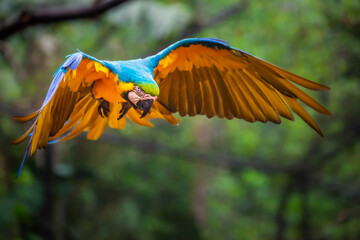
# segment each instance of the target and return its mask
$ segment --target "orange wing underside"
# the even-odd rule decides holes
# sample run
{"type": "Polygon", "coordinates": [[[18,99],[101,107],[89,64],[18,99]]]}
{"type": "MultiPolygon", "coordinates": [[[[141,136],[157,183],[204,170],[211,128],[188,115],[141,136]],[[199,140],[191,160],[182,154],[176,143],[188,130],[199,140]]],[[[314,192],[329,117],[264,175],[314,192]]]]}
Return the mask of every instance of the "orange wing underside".
{"type": "MultiPolygon", "coordinates": [[[[123,102],[127,102],[121,96],[123,92],[132,90],[134,86],[132,83],[126,83],[119,81],[118,77],[109,70],[98,63],[88,59],[83,59],[79,65],[75,70],[69,70],[64,77],[51,100],[39,110],[27,116],[19,117],[14,117],[15,121],[24,122],[36,118],[35,122],[25,134],[11,143],[16,144],[22,142],[32,133],[30,145],[30,155],[34,154],[38,148],[44,148],[52,141],[64,141],[72,138],[84,131],[88,131],[87,138],[93,140],[99,139],[108,124],[112,128],[124,129],[126,122],[126,118],[118,119],[123,102]],[[110,111],[109,116],[105,118],[101,117],[98,112],[99,101],[95,100],[102,98],[106,100],[111,104],[109,105],[110,111]]],[[[148,115],[144,118],[140,118],[141,112],[132,108],[127,113],[127,118],[136,123],[143,126],[154,126],[147,120],[154,118],[161,118],[166,120],[172,124],[177,124],[178,120],[165,108],[155,101],[153,107],[148,115]]]]}
{"type": "Polygon", "coordinates": [[[327,90],[327,87],[316,83],[291,73],[262,60],[242,52],[231,50],[206,47],[200,44],[187,47],[180,47],[174,50],[161,60],[155,69],[154,75],[160,89],[159,101],[168,107],[171,112],[178,112],[182,116],[194,116],[198,114],[205,115],[209,118],[215,116],[228,119],[241,118],[250,122],[258,121],[280,123],[280,116],[293,120],[292,110],[321,135],[321,131],[315,122],[298,101],[299,100],[320,113],[331,114],[327,110],[301,90],[295,84],[314,90],[327,90]]]}

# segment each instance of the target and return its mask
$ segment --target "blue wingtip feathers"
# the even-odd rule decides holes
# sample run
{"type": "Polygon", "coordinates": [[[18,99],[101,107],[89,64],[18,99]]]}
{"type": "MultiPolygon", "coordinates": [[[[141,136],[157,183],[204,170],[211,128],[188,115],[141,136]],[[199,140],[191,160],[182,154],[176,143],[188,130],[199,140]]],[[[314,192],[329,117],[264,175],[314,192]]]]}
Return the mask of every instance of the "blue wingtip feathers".
{"type": "Polygon", "coordinates": [[[30,155],[30,149],[31,137],[29,143],[27,146],[24,156],[23,156],[21,164],[15,178],[17,179],[20,175],[25,161],[30,155]]]}
{"type": "Polygon", "coordinates": [[[77,53],[75,54],[74,55],[74,59],[72,63],[71,63],[69,67],[70,67],[71,70],[75,70],[78,66],[82,59],[82,55],[81,53],[77,53]]]}
{"type": "Polygon", "coordinates": [[[70,67],[71,71],[72,70],[76,69],[80,62],[82,58],[82,53],[78,52],[79,53],[76,53],[69,55],[68,59],[62,64],[61,68],[65,69],[69,67],[70,67]]]}

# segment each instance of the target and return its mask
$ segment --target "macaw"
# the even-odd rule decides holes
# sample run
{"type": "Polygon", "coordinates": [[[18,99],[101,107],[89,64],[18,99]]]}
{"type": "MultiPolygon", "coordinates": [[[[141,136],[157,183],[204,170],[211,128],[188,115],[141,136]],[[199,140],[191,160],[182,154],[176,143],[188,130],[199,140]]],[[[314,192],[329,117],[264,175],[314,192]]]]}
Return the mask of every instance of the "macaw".
{"type": "Polygon", "coordinates": [[[299,102],[300,101],[322,114],[331,115],[329,111],[300,89],[296,85],[313,90],[328,90],[328,87],[311,81],[287,71],[241,50],[234,48],[224,41],[211,38],[194,38],[178,41],[155,55],[140,59],[121,61],[99,60],[80,51],[67,56],[67,60],[56,71],[42,106],[32,114],[20,117],[13,117],[15,121],[24,122],[35,119],[32,125],[25,134],[11,143],[17,144],[30,137],[17,177],[21,172],[25,159],[35,154],[37,149],[45,148],[49,144],[70,139],[87,130],[87,138],[93,140],[98,139],[108,124],[112,128],[125,129],[126,118],[142,126],[153,126],[148,119],[161,118],[172,124],[177,125],[179,120],[172,114],[178,112],[180,116],[206,115],[209,119],[215,116],[228,119],[238,118],[250,122],[260,121],[264,122],[270,121],[279,124],[282,117],[294,120],[291,110],[301,117],[309,126],[322,136],[320,128],[299,102]]]}

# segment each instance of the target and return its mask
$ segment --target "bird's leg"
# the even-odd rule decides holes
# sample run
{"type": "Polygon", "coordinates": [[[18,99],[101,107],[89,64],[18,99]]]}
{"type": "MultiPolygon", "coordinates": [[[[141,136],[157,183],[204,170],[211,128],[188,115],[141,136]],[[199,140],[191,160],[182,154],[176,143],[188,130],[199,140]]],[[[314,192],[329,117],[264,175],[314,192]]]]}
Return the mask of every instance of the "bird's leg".
{"type": "Polygon", "coordinates": [[[110,111],[109,106],[109,102],[102,98],[98,99],[95,100],[98,100],[100,104],[99,103],[98,111],[99,115],[104,118],[104,116],[108,118],[108,114],[110,111]],[[103,113],[104,115],[103,117],[103,113]]]}
{"type": "Polygon", "coordinates": [[[120,115],[117,120],[119,120],[126,115],[126,114],[131,107],[131,104],[128,102],[123,102],[122,105],[122,107],[119,113],[120,115]]]}
{"type": "Polygon", "coordinates": [[[94,94],[93,91],[95,81],[94,81],[91,86],[91,93],[92,97],[100,103],[98,107],[98,112],[100,116],[104,118],[105,117],[103,116],[108,117],[108,113],[110,112],[109,106],[109,102],[107,101],[103,98],[96,99],[94,94]]]}

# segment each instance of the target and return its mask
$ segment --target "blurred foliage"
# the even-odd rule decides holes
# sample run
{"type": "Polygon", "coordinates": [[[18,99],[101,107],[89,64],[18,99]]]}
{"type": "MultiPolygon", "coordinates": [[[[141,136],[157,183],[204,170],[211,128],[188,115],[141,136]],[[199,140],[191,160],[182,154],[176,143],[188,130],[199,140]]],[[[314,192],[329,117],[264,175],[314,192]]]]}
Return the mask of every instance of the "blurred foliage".
{"type": "MultiPolygon", "coordinates": [[[[322,139],[299,118],[293,122],[285,120],[281,125],[256,123],[252,124],[239,120],[206,119],[206,117],[184,118],[178,128],[161,121],[154,121],[156,128],[144,128],[128,122],[124,131],[106,130],[128,138],[160,144],[171,150],[154,152],[140,150],[137,145],[107,141],[90,142],[81,137],[51,146],[54,175],[51,182],[45,182],[45,151],[40,151],[27,162],[19,179],[14,179],[26,145],[10,146],[8,141],[22,134],[28,125],[23,126],[11,121],[11,114],[28,114],[40,106],[53,73],[69,53],[75,52],[77,48],[100,59],[114,60],[138,58],[160,50],[160,46],[176,41],[190,26],[207,22],[238,1],[234,0],[163,0],[159,1],[129,1],[96,19],[71,21],[57,24],[32,27],[9,38],[5,43],[11,54],[0,58],[0,110],[0,239],[40,239],[50,236],[55,239],[280,239],[360,239],[360,142],[359,109],[360,45],[359,22],[360,2],[355,0],[336,0],[320,1],[304,0],[242,1],[245,5],[238,14],[230,16],[211,27],[196,33],[193,37],[213,37],[226,40],[233,46],[248,52],[302,76],[331,87],[331,91],[323,93],[309,93],[332,111],[335,116],[327,117],[312,112],[326,136],[322,139]],[[230,164],[208,165],[206,159],[187,158],[170,153],[183,150],[234,156],[239,163],[250,159],[273,166],[293,166],[300,171],[273,172],[251,166],[239,169],[230,164]]],[[[2,0],[0,4],[0,21],[21,9],[49,5],[74,5],[73,1],[48,1],[2,0]]],[[[92,3],[85,0],[75,4],[92,3]]]]}

